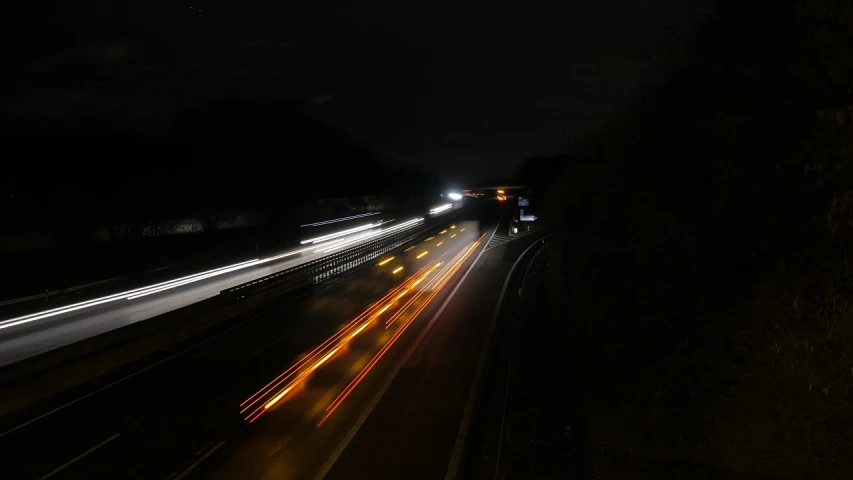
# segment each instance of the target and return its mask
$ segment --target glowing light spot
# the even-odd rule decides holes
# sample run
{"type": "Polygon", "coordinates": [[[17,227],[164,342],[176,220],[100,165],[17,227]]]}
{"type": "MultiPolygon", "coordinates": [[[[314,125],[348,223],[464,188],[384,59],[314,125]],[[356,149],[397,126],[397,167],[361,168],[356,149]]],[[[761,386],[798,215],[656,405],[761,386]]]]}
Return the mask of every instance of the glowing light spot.
{"type": "Polygon", "coordinates": [[[277,395],[271,400],[267,403],[264,406],[265,409],[269,409],[282,399],[288,393],[292,390],[293,386],[290,386],[281,392],[277,395]]]}
{"type": "Polygon", "coordinates": [[[328,360],[336,353],[338,349],[336,348],[327,354],[314,364],[313,368],[316,369],[328,360]]]}
{"type": "Polygon", "coordinates": [[[368,326],[368,323],[366,323],[362,325],[356,330],[351,334],[350,333],[350,338],[354,337],[360,333],[362,331],[368,326]]]}
{"type": "Polygon", "coordinates": [[[429,214],[435,214],[440,213],[451,208],[452,208],[452,204],[448,203],[431,209],[429,214]]]}

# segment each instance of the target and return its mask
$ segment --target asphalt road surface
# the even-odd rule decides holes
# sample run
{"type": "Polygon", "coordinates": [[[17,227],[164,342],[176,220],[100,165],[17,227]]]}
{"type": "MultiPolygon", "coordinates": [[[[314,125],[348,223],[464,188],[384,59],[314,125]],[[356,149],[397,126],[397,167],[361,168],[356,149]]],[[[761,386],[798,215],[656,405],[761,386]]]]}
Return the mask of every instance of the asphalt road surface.
{"type": "MultiPolygon", "coordinates": [[[[97,301],[101,296],[86,301],[94,301],[92,305],[84,308],[72,307],[71,311],[51,313],[49,317],[41,318],[37,301],[35,311],[18,312],[14,314],[0,315],[0,367],[134,323],[145,320],[218,295],[220,291],[328,255],[308,246],[285,252],[304,251],[257,265],[237,266],[197,277],[176,282],[168,289],[162,286],[150,294],[136,298],[117,298],[104,302],[97,301]],[[24,318],[17,322],[9,321],[25,314],[35,318],[24,318]]],[[[329,239],[326,244],[333,244],[351,238],[357,239],[347,247],[358,245],[357,237],[380,229],[358,231],[348,236],[329,239]]],[[[400,224],[402,220],[383,225],[382,229],[388,229],[400,224]]],[[[67,304],[53,307],[67,309],[67,304]]]]}
{"type": "Polygon", "coordinates": [[[503,213],[490,206],[478,214],[479,221],[468,221],[386,256],[300,300],[271,308],[262,314],[235,320],[229,329],[187,345],[180,355],[156,356],[114,374],[0,420],[0,448],[4,479],[76,478],[133,479],[233,478],[250,479],[324,478],[444,478],[488,326],[506,276],[520,252],[540,235],[531,235],[489,246],[503,213]]]}

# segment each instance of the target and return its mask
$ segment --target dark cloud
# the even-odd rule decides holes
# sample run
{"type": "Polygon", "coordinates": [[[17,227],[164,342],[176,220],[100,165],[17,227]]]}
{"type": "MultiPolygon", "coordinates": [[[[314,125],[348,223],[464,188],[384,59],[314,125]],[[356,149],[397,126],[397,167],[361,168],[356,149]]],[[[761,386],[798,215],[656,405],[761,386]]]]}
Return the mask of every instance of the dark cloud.
{"type": "Polygon", "coordinates": [[[206,98],[234,96],[253,100],[281,97],[302,98],[324,120],[347,131],[379,152],[396,152],[387,161],[398,164],[434,166],[448,176],[469,179],[509,175],[524,157],[557,151],[574,137],[596,128],[662,76],[659,68],[681,55],[685,47],[667,28],[686,34],[705,10],[705,0],[604,0],[593,2],[566,2],[497,4],[376,2],[286,2],[259,0],[240,2],[210,1],[185,3],[87,0],[84,5],[58,4],[51,23],[39,22],[42,9],[30,11],[33,28],[13,31],[22,47],[8,56],[19,75],[4,80],[5,102],[10,110],[53,115],[106,115],[115,123],[163,125],[183,107],[206,98]]]}

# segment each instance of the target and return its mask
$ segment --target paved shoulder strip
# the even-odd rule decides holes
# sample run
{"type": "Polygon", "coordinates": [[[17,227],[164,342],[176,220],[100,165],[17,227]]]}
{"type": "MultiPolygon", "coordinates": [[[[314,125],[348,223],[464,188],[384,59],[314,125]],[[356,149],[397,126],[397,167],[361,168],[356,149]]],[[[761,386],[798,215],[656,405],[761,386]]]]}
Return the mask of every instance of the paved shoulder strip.
{"type": "Polygon", "coordinates": [[[500,235],[493,235],[486,247],[487,250],[508,242],[515,239],[514,238],[500,235]]]}

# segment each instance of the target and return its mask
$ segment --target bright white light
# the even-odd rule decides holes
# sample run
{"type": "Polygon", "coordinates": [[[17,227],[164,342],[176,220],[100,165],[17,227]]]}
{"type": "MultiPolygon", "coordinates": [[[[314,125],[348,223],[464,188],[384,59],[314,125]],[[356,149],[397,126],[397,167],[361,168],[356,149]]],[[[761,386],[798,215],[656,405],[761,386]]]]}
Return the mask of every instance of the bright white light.
{"type": "Polygon", "coordinates": [[[323,249],[317,250],[317,252],[327,253],[358,242],[364,239],[373,237],[379,235],[386,235],[393,232],[410,226],[423,221],[423,218],[417,218],[392,227],[386,228],[378,231],[370,232],[355,239],[329,246],[323,249]]]}
{"type": "Polygon", "coordinates": [[[451,199],[455,201],[461,200],[462,199],[462,195],[458,193],[451,193],[447,196],[451,199]]]}
{"type": "MultiPolygon", "coordinates": [[[[316,243],[310,246],[262,259],[255,259],[190,275],[167,281],[73,304],[0,321],[0,330],[35,321],[69,313],[123,299],[130,300],[161,292],[236,271],[264,264],[290,256],[313,250],[324,253],[357,243],[364,239],[379,235],[385,235],[424,220],[419,218],[392,227],[376,231],[363,233],[358,235],[333,239],[329,236],[319,237],[308,241],[316,243]]],[[[372,227],[377,227],[391,220],[348,230],[344,233],[330,234],[337,237],[372,227]]]]}
{"type": "Polygon", "coordinates": [[[213,276],[256,264],[260,260],[252,260],[191,275],[172,280],[111,295],[48,310],[5,320],[0,323],[0,329],[11,327],[17,325],[47,318],[126,298],[154,289],[159,289],[164,287],[169,288],[173,286],[181,285],[213,276]]]}
{"type": "Polygon", "coordinates": [[[373,212],[367,213],[334,219],[313,223],[301,225],[301,227],[314,226],[320,226],[340,222],[361,218],[378,214],[382,212],[373,212]]]}
{"type": "Polygon", "coordinates": [[[263,263],[269,260],[257,260],[255,262],[226,269],[212,273],[205,274],[194,278],[177,282],[164,286],[156,288],[151,288],[145,291],[127,297],[127,300],[131,300],[167,290],[198,281],[245,268],[263,263]]]}
{"type": "Polygon", "coordinates": [[[306,240],[299,242],[304,245],[304,244],[311,243],[316,244],[328,240],[344,236],[353,233],[369,229],[380,225],[384,222],[377,223],[368,224],[338,232],[306,240]]]}
{"type": "Polygon", "coordinates": [[[452,204],[448,203],[431,209],[429,214],[435,214],[440,213],[451,208],[452,208],[452,204]]]}
{"type": "Polygon", "coordinates": [[[313,251],[313,253],[316,253],[328,251],[327,249],[341,245],[346,244],[350,244],[362,239],[370,236],[376,232],[372,231],[367,231],[354,236],[350,236],[336,239],[313,246],[315,247],[313,248],[320,247],[319,249],[313,251]]]}

